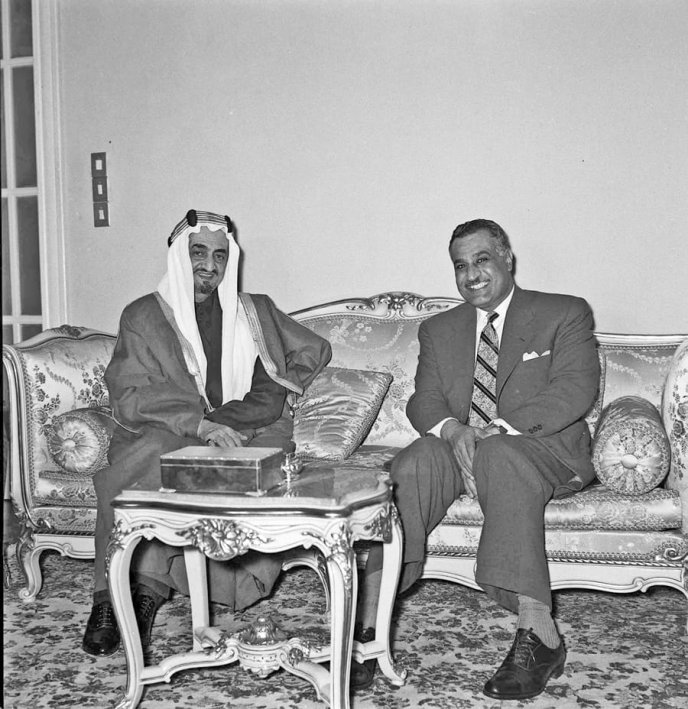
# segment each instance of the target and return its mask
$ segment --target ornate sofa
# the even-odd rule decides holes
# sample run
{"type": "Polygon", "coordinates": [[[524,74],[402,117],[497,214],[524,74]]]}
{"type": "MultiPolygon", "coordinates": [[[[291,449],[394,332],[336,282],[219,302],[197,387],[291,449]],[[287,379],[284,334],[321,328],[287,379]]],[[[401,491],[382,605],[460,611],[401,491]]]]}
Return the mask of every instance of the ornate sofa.
{"type": "MultiPolygon", "coordinates": [[[[648,467],[663,470],[647,491],[617,492],[610,477],[571,497],[550,502],[546,510],[546,543],[553,589],[574,587],[626,593],[664,584],[688,594],[688,335],[616,335],[597,333],[598,347],[602,369],[599,398],[587,417],[597,447],[610,403],[631,396],[648,400],[657,419],[653,429],[622,416],[626,428],[607,436],[604,462],[611,471],[648,467]],[[657,445],[656,427],[665,441],[665,448],[657,445]]],[[[108,394],[102,377],[115,342],[115,336],[81,328],[66,326],[46,331],[22,344],[3,347],[3,362],[10,393],[11,473],[11,500],[24,528],[17,550],[28,581],[21,598],[33,600],[41,589],[40,554],[47,548],[77,558],[92,558],[96,503],[90,475],[103,463],[108,433],[88,443],[95,448],[88,471],[69,472],[55,462],[60,459],[48,444],[56,418],[75,409],[92,408],[94,413],[107,419],[108,394]]],[[[366,466],[382,469],[396,451],[417,436],[405,416],[405,404],[412,389],[418,352],[417,329],[422,320],[461,301],[455,298],[424,298],[413,293],[394,292],[320,305],[293,313],[295,318],[330,341],[333,349],[331,367],[388,373],[393,380],[362,445],[336,464],[342,468],[366,466]]],[[[429,539],[424,578],[444,579],[476,588],[474,577],[475,556],[483,519],[477,502],[464,497],[455,502],[429,539]]]]}

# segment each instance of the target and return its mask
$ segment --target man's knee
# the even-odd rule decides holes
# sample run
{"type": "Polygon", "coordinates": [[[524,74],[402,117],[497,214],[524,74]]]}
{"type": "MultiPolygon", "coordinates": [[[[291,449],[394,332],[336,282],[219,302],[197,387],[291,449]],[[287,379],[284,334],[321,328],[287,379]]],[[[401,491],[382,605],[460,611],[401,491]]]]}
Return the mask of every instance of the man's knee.
{"type": "Polygon", "coordinates": [[[491,436],[480,441],[477,445],[473,463],[473,470],[478,486],[479,497],[484,488],[483,482],[491,481],[493,489],[501,487],[505,490],[510,489],[514,484],[526,487],[536,493],[544,492],[542,476],[538,473],[537,466],[533,457],[534,453],[531,446],[519,436],[512,436],[500,434],[491,436]]]}
{"type": "Polygon", "coordinates": [[[391,476],[393,481],[399,481],[410,476],[415,479],[419,471],[427,468],[429,461],[448,452],[449,448],[446,442],[434,436],[425,436],[415,440],[408,446],[399,452],[392,461],[391,468],[391,476]]]}
{"type": "Polygon", "coordinates": [[[521,444],[520,437],[501,434],[490,436],[479,441],[476,447],[473,464],[473,470],[480,469],[502,469],[513,466],[515,463],[520,464],[527,463],[529,458],[527,450],[521,444]]]}
{"type": "Polygon", "coordinates": [[[184,445],[193,445],[193,440],[153,429],[145,429],[140,436],[130,438],[126,445],[119,441],[114,449],[110,449],[110,465],[96,472],[93,478],[93,482],[99,504],[109,505],[112,499],[135,482],[148,483],[153,489],[161,484],[160,469],[160,456],[184,445]]]}

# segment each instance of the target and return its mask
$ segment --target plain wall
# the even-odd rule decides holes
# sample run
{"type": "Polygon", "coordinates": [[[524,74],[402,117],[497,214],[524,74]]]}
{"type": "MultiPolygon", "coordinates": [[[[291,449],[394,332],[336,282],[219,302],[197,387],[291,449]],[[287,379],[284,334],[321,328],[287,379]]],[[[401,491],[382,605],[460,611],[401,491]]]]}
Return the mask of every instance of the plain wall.
{"type": "Polygon", "coordinates": [[[349,0],[59,0],[60,89],[68,276],[68,322],[115,332],[123,305],[156,287],[164,271],[167,234],[190,207],[228,213],[236,222],[244,255],[242,287],[249,292],[268,292],[286,312],[340,298],[403,290],[428,296],[456,294],[446,244],[456,224],[477,217],[493,218],[509,232],[517,259],[517,280],[522,287],[583,295],[593,306],[598,331],[641,333],[688,332],[688,292],[686,235],[688,170],[687,3],[683,0],[349,0]],[[111,227],[93,228],[90,152],[107,151],[111,227]]]}

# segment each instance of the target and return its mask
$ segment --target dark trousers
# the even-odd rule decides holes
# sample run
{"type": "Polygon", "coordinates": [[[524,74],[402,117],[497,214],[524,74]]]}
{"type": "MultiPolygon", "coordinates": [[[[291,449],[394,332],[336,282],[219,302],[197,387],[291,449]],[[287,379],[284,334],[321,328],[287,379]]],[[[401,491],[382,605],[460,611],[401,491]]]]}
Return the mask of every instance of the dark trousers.
{"type": "MultiPolygon", "coordinates": [[[[473,464],[479,503],[485,518],[477,554],[476,582],[499,604],[513,611],[518,611],[517,594],[523,594],[535,598],[551,607],[550,580],[545,554],[544,509],[556,490],[573,474],[534,437],[495,435],[478,442],[473,464]]],[[[464,490],[458,464],[448,444],[439,438],[428,436],[416,440],[396,456],[392,463],[391,475],[395,488],[395,499],[404,531],[404,566],[399,586],[400,593],[411,586],[422,574],[427,536],[443,518],[451,504],[464,490]]],[[[381,565],[381,553],[371,549],[369,572],[381,565]]]]}
{"type": "MultiPolygon", "coordinates": [[[[139,434],[133,434],[120,427],[116,428],[110,444],[109,455],[110,465],[95,474],[94,482],[98,503],[95,538],[94,603],[109,599],[105,567],[106,549],[114,522],[114,514],[111,502],[116,496],[136,482],[156,490],[161,484],[160,455],[191,445],[206,445],[200,439],[180,436],[165,430],[148,426],[139,434]]],[[[250,552],[236,560],[225,562],[209,561],[208,568],[211,601],[223,603],[236,608],[245,607],[269,593],[281,567],[279,557],[250,552]]],[[[132,557],[131,569],[134,580],[142,581],[165,597],[173,588],[188,594],[182,548],[171,547],[156,540],[141,540],[132,557]]],[[[250,432],[251,438],[245,445],[255,447],[277,447],[290,452],[294,450],[292,439],[293,426],[291,417],[285,414],[275,424],[250,432]]]]}

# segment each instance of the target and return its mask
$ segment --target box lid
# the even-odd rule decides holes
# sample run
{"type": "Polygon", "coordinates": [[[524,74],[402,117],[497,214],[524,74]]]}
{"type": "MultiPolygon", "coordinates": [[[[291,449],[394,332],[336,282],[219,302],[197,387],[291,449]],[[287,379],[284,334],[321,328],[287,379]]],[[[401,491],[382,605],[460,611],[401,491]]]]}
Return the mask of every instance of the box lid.
{"type": "Polygon", "coordinates": [[[283,452],[281,448],[267,447],[233,447],[211,446],[189,446],[161,455],[161,465],[194,465],[206,463],[224,467],[243,467],[248,465],[252,467],[268,462],[273,463],[275,459],[281,459],[283,452]]]}

